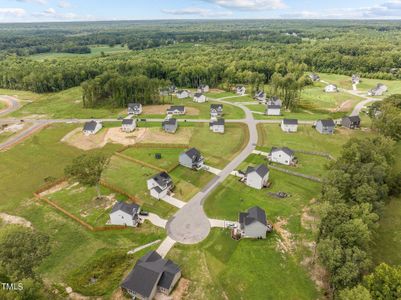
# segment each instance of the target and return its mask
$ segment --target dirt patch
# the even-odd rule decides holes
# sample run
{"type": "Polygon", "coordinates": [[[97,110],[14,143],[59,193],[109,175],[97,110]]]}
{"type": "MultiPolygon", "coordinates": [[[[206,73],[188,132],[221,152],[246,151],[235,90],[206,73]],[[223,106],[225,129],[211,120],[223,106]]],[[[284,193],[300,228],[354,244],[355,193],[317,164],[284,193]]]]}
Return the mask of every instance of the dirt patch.
{"type": "Polygon", "coordinates": [[[316,220],[314,216],[310,214],[310,208],[308,207],[304,207],[302,211],[301,220],[301,224],[305,229],[309,229],[315,232],[317,229],[316,220]]]}
{"type": "Polygon", "coordinates": [[[126,146],[133,145],[141,140],[146,133],[147,132],[147,128],[138,128],[134,131],[130,133],[123,132],[118,126],[117,128],[112,128],[108,129],[108,130],[105,137],[106,143],[109,142],[114,143],[121,144],[126,146]]]}
{"type": "Polygon", "coordinates": [[[160,128],[149,128],[142,138],[140,143],[146,143],[169,144],[189,144],[190,138],[191,138],[193,129],[191,128],[179,128],[175,134],[166,133],[160,128]]]}
{"type": "Polygon", "coordinates": [[[17,132],[23,129],[24,128],[24,124],[13,124],[8,126],[7,126],[1,130],[0,129],[0,134],[4,132],[16,133],[17,132]]]}
{"type": "Polygon", "coordinates": [[[69,182],[65,181],[57,185],[52,187],[51,188],[40,193],[39,196],[44,196],[52,194],[61,190],[67,187],[68,187],[68,183],[69,182]]]}
{"type": "Polygon", "coordinates": [[[187,292],[190,282],[190,281],[184,278],[181,278],[178,283],[171,295],[167,296],[167,295],[161,293],[157,293],[155,296],[155,300],[179,300],[183,299],[187,292]]]}
{"type": "Polygon", "coordinates": [[[292,253],[295,248],[295,244],[292,239],[292,234],[283,227],[289,222],[285,219],[278,218],[278,222],[276,222],[273,226],[274,230],[279,234],[281,238],[277,240],[277,250],[281,252],[282,253],[292,253]]]}
{"type": "MultiPolygon", "coordinates": [[[[166,114],[166,110],[172,105],[151,105],[149,106],[144,106],[143,109],[143,114],[156,115],[162,115],[166,114]]],[[[186,115],[196,116],[199,115],[199,111],[197,108],[191,107],[185,107],[186,111],[186,115]]]]}
{"type": "Polygon", "coordinates": [[[346,112],[350,111],[353,107],[353,103],[352,100],[349,100],[342,102],[338,107],[330,109],[331,112],[346,112]]]}
{"type": "Polygon", "coordinates": [[[208,90],[210,91],[208,92],[213,93],[222,93],[226,91],[220,89],[214,88],[208,90]]]}
{"type": "Polygon", "coordinates": [[[329,289],[328,278],[328,274],[325,268],[320,265],[317,260],[316,249],[316,242],[312,241],[314,242],[304,242],[303,244],[311,251],[312,255],[311,257],[306,257],[302,260],[301,265],[302,265],[308,269],[311,278],[315,284],[318,288],[323,290],[327,290],[329,289]]]}
{"type": "Polygon", "coordinates": [[[18,225],[25,227],[32,228],[32,223],[27,220],[24,218],[17,216],[10,215],[5,213],[0,213],[0,218],[5,224],[18,225]]]}
{"type": "Polygon", "coordinates": [[[127,298],[124,294],[122,290],[120,289],[122,288],[118,288],[111,296],[110,299],[113,300],[126,300],[127,298]]]}

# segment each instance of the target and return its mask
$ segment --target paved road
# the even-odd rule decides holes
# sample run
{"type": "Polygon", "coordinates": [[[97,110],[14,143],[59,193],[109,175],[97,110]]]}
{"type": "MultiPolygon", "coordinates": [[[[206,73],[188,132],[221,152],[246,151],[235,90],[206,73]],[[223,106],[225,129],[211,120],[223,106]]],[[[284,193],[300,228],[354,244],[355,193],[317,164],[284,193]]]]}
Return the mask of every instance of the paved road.
{"type": "Polygon", "coordinates": [[[0,151],[6,150],[7,149],[22,141],[31,135],[40,130],[47,125],[45,124],[33,124],[33,125],[11,136],[9,139],[2,143],[0,143],[0,151]]]}
{"type": "Polygon", "coordinates": [[[185,244],[194,244],[200,242],[208,236],[211,226],[210,222],[203,210],[203,204],[205,200],[215,188],[223,182],[255,149],[258,137],[256,126],[256,121],[254,120],[252,112],[244,105],[237,103],[227,102],[222,99],[214,100],[222,103],[235,105],[243,109],[246,115],[245,123],[247,123],[249,130],[249,142],[239,155],[235,158],[221,171],[219,175],[213,178],[206,186],[203,190],[198,193],[182,208],[168,221],[166,228],[169,236],[176,241],[185,244]]]}
{"type": "Polygon", "coordinates": [[[1,95],[0,97],[0,101],[6,103],[7,106],[8,107],[3,110],[0,111],[0,117],[8,114],[19,109],[21,106],[19,102],[18,102],[16,98],[9,96],[1,95]]]}

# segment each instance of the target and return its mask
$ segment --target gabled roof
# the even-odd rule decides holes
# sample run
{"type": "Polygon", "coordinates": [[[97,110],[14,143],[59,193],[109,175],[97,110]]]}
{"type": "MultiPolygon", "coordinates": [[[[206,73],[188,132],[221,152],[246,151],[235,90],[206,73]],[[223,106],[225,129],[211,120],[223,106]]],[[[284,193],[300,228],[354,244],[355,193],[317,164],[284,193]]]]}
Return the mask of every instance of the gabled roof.
{"type": "Polygon", "coordinates": [[[360,123],[361,120],[359,116],[347,116],[342,119],[345,120],[343,119],[348,119],[351,121],[349,122],[356,123],[360,123]]]}
{"type": "Polygon", "coordinates": [[[223,104],[211,104],[210,107],[211,110],[222,110],[223,108],[223,104]]]}
{"type": "Polygon", "coordinates": [[[239,222],[242,228],[245,226],[247,226],[256,222],[262,223],[263,225],[267,226],[267,221],[266,214],[264,210],[257,206],[251,208],[246,212],[241,212],[239,215],[239,222]]]}
{"type": "Polygon", "coordinates": [[[98,122],[93,120],[92,121],[86,122],[84,125],[84,126],[83,130],[86,131],[93,131],[95,130],[97,125],[98,125],[98,122]]]}
{"type": "Polygon", "coordinates": [[[173,118],[168,118],[170,119],[167,119],[163,121],[163,125],[176,125],[177,123],[177,119],[173,118]]]}
{"type": "Polygon", "coordinates": [[[202,96],[204,94],[200,93],[195,93],[194,96],[195,97],[197,98],[202,96]]]}
{"type": "Polygon", "coordinates": [[[122,211],[130,215],[132,215],[136,214],[136,213],[140,207],[139,205],[132,203],[127,203],[120,201],[118,201],[113,207],[111,211],[111,213],[113,213],[117,211],[122,211]]]}
{"type": "Polygon", "coordinates": [[[173,111],[177,110],[182,112],[185,111],[185,107],[183,106],[170,106],[170,108],[166,110],[169,111],[173,111]]]}
{"type": "Polygon", "coordinates": [[[187,90],[180,90],[175,93],[180,94],[181,94],[185,92],[189,93],[188,92],[187,90]]]}
{"type": "Polygon", "coordinates": [[[271,153],[282,151],[287,154],[287,155],[292,156],[294,155],[294,151],[290,149],[287,147],[272,147],[271,153]]]}
{"type": "Polygon", "coordinates": [[[255,172],[262,178],[266,176],[269,172],[269,170],[267,166],[263,164],[261,164],[256,167],[248,167],[245,173],[247,175],[251,173],[255,172]]]}
{"type": "Polygon", "coordinates": [[[163,187],[170,184],[172,182],[172,178],[165,172],[160,172],[162,173],[157,174],[152,177],[152,179],[156,181],[158,185],[163,187]]]}
{"type": "Polygon", "coordinates": [[[202,157],[201,153],[195,148],[192,148],[183,153],[192,159],[192,161],[199,161],[202,157]]]}
{"type": "Polygon", "coordinates": [[[129,102],[128,107],[134,109],[136,108],[139,109],[141,106],[141,104],[139,103],[130,103],[129,102]]]}
{"type": "Polygon", "coordinates": [[[328,127],[335,127],[335,124],[333,120],[331,119],[328,119],[324,120],[319,120],[316,122],[321,122],[323,126],[328,127]]]}
{"type": "Polygon", "coordinates": [[[265,95],[266,94],[262,91],[257,91],[256,94],[257,97],[264,97],[265,95]]]}
{"type": "Polygon", "coordinates": [[[288,125],[298,125],[298,120],[296,119],[283,119],[283,124],[288,125]]]}
{"type": "Polygon", "coordinates": [[[127,118],[122,120],[122,125],[130,125],[134,124],[135,119],[134,121],[134,119],[127,118]]]}
{"type": "Polygon", "coordinates": [[[209,125],[212,126],[223,126],[225,125],[225,121],[224,118],[218,118],[217,120],[211,121],[209,125]]]}
{"type": "Polygon", "coordinates": [[[270,109],[281,109],[281,105],[277,105],[275,104],[273,105],[267,105],[267,108],[270,109]]]}

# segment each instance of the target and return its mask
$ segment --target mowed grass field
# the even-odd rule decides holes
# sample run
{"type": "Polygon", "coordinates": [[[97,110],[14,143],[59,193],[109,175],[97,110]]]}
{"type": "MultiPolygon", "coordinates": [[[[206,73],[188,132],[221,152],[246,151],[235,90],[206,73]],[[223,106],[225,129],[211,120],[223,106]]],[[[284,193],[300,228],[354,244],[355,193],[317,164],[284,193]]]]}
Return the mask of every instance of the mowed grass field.
{"type": "Polygon", "coordinates": [[[272,234],[265,240],[247,240],[235,241],[231,238],[229,230],[213,229],[207,239],[196,245],[187,246],[178,244],[170,251],[167,257],[181,265],[183,277],[190,280],[188,294],[184,296],[184,299],[294,299],[317,299],[319,295],[305,270],[299,266],[294,256],[287,255],[276,251],[276,234],[272,234]]]}
{"type": "MultiPolygon", "coordinates": [[[[41,185],[45,183],[44,179],[49,177],[58,178],[63,176],[65,166],[70,163],[72,159],[85,152],[61,143],[60,139],[75,127],[75,125],[53,125],[0,155],[0,192],[2,196],[0,200],[0,211],[13,215],[21,216],[31,222],[34,228],[50,235],[51,253],[38,268],[38,272],[47,282],[62,283],[68,284],[68,278],[77,268],[81,268],[85,263],[99,256],[102,249],[109,252],[114,250],[127,251],[138,246],[160,239],[164,238],[166,232],[149,224],[135,230],[110,231],[93,233],[88,231],[78,224],[45,203],[33,199],[33,192],[41,185]]],[[[115,145],[108,145],[101,150],[104,155],[111,155],[120,147],[115,145]]],[[[133,267],[130,263],[124,266],[126,271],[133,267]]],[[[94,153],[100,150],[88,152],[94,153]]]]}

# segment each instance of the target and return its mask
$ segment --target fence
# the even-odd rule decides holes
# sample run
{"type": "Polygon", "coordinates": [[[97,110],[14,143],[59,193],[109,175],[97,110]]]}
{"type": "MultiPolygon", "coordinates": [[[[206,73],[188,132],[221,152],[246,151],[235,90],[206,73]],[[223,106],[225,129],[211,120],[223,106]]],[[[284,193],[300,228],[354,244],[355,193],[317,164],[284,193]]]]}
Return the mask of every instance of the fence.
{"type": "Polygon", "coordinates": [[[68,180],[66,179],[68,178],[63,177],[61,178],[60,178],[45,184],[40,186],[34,193],[35,194],[40,194],[62,183],[68,180]]]}
{"type": "Polygon", "coordinates": [[[294,152],[296,152],[310,155],[314,155],[324,157],[331,160],[335,160],[335,159],[331,154],[323,152],[313,151],[298,150],[294,150],[294,152]]]}
{"type": "Polygon", "coordinates": [[[115,155],[123,159],[136,163],[141,165],[155,170],[161,172],[167,172],[167,170],[163,169],[153,165],[131,157],[123,154],[121,153],[115,153],[115,155]]]}
{"type": "Polygon", "coordinates": [[[113,191],[114,192],[124,195],[127,197],[133,202],[137,204],[139,204],[143,202],[141,199],[135,196],[130,194],[123,190],[109,183],[102,179],[100,182],[101,185],[113,191]]]}
{"type": "Polygon", "coordinates": [[[285,169],[281,168],[278,167],[273,165],[269,165],[269,168],[282,172],[299,177],[311,180],[312,181],[318,182],[321,183],[322,181],[322,179],[314,176],[307,175],[300,173],[285,169]]]}

